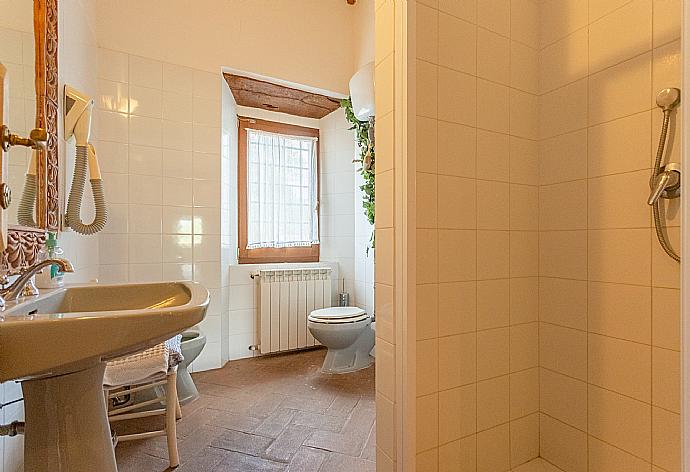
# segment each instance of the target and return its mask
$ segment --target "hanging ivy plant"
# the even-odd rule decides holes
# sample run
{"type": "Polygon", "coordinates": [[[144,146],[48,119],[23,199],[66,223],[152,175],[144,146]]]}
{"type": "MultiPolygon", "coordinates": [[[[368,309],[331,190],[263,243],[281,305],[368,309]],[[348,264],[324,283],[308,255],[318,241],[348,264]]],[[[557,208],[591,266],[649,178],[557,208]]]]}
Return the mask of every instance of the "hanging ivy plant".
{"type": "MultiPolygon", "coordinates": [[[[359,158],[352,161],[361,165],[358,170],[363,178],[364,184],[360,186],[363,196],[363,200],[362,205],[368,221],[371,225],[374,225],[375,217],[375,156],[374,143],[372,138],[373,134],[373,123],[369,121],[360,121],[353,112],[351,98],[341,100],[341,106],[345,109],[346,119],[353,125],[350,129],[355,131],[356,140],[359,151],[359,158]]],[[[372,248],[375,244],[374,233],[372,231],[371,244],[372,248]]]]}

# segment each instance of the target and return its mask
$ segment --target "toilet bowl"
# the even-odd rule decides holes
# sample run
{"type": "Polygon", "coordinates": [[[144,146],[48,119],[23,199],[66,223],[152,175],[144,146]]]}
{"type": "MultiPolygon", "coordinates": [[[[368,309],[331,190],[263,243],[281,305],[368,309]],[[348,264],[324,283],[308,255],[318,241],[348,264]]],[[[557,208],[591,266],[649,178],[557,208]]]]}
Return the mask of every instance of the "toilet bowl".
{"type": "MultiPolygon", "coordinates": [[[[192,401],[199,397],[199,393],[188,370],[189,365],[199,356],[206,343],[206,337],[196,326],[182,333],[181,350],[184,360],[178,365],[177,372],[177,390],[179,403],[183,405],[192,401]]],[[[164,398],[165,394],[163,387],[158,387],[151,389],[136,392],[129,398],[128,403],[141,403],[158,399],[164,398]]],[[[158,401],[144,406],[133,411],[147,411],[159,409],[165,407],[164,402],[158,401]]]]}
{"type": "Polygon", "coordinates": [[[308,317],[307,326],[313,337],[328,349],[321,372],[328,373],[347,373],[356,371],[370,366],[373,362],[370,352],[375,345],[375,334],[372,324],[372,318],[362,309],[355,307],[331,307],[313,311],[308,317]]]}
{"type": "Polygon", "coordinates": [[[199,356],[206,343],[206,337],[196,326],[182,333],[181,350],[184,359],[178,367],[177,376],[177,383],[178,397],[181,404],[184,404],[197,398],[199,393],[188,370],[189,365],[199,356]]]}

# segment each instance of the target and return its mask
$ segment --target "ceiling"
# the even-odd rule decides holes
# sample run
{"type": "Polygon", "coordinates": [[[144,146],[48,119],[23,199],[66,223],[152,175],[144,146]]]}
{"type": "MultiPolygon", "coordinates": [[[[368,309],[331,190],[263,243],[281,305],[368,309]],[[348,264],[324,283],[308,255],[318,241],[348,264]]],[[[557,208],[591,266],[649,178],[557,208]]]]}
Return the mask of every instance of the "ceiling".
{"type": "Polygon", "coordinates": [[[238,105],[278,112],[304,117],[320,119],[334,111],[340,107],[339,99],[263,81],[248,77],[228,73],[224,73],[224,77],[233,94],[238,105]]]}

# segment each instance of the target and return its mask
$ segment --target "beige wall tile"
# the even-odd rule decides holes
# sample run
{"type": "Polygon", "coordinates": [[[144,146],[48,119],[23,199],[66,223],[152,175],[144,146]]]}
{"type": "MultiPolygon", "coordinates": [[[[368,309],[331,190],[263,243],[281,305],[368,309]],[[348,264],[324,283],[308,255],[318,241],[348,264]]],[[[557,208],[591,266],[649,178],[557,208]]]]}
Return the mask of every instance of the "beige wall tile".
{"type": "Polygon", "coordinates": [[[680,350],[680,291],[676,289],[652,288],[652,345],[669,349],[680,350]]]}
{"type": "Polygon", "coordinates": [[[395,446],[396,442],[395,423],[396,423],[395,408],[391,401],[377,394],[376,399],[376,414],[377,412],[376,429],[377,448],[389,457],[395,457],[395,446]]]}
{"type": "MultiPolygon", "coordinates": [[[[437,230],[429,229],[418,229],[416,234],[417,236],[417,283],[434,283],[438,281],[438,272],[439,238],[437,230]]],[[[382,250],[390,248],[392,252],[392,239],[378,246],[377,251],[377,260],[376,269],[378,281],[393,285],[392,264],[392,254],[389,256],[391,260],[391,264],[390,273],[385,274],[385,280],[380,280],[378,273],[382,270],[379,269],[382,250]]],[[[383,230],[377,230],[377,241],[381,241],[379,235],[383,230]]],[[[386,230],[391,233],[394,230],[386,230]]]]}
{"type": "Polygon", "coordinates": [[[477,434],[477,472],[504,472],[510,470],[510,437],[508,423],[489,430],[483,431],[477,434]]]}
{"type": "Polygon", "coordinates": [[[507,422],[509,418],[509,376],[505,375],[500,377],[478,382],[477,385],[477,431],[483,431],[507,422]]]}
{"type": "Polygon", "coordinates": [[[438,225],[437,213],[438,215],[438,202],[439,194],[438,183],[436,174],[429,174],[418,172],[416,174],[416,188],[417,228],[436,228],[438,225]]]}
{"type": "Polygon", "coordinates": [[[545,185],[587,178],[587,159],[588,153],[587,146],[588,132],[583,129],[540,141],[539,148],[539,162],[540,166],[539,179],[541,185],[545,185]]]}
{"type": "Polygon", "coordinates": [[[511,420],[517,419],[533,413],[538,412],[540,408],[539,395],[540,386],[539,385],[539,369],[534,368],[510,374],[510,416],[511,420]]]}
{"type": "Polygon", "coordinates": [[[589,472],[606,472],[612,470],[623,470],[631,472],[649,472],[650,468],[650,464],[632,455],[590,436],[589,439],[589,472]]]}
{"type": "Polygon", "coordinates": [[[655,46],[665,44],[675,39],[680,38],[681,32],[681,16],[677,13],[681,11],[681,0],[654,0],[653,5],[653,41],[655,46]]]}
{"type": "Polygon", "coordinates": [[[502,181],[507,182],[509,179],[509,161],[510,155],[509,136],[499,133],[483,130],[477,130],[477,178],[485,180],[502,181]]]}
{"type": "Polygon", "coordinates": [[[539,229],[539,187],[526,185],[510,184],[510,230],[536,231],[539,229]]]}
{"type": "MultiPolygon", "coordinates": [[[[418,59],[416,63],[417,71],[417,86],[416,93],[417,115],[430,118],[436,118],[438,113],[437,99],[439,76],[438,66],[429,63],[418,59]]],[[[392,103],[388,108],[392,109],[392,103]]]]}
{"type": "MultiPolygon", "coordinates": [[[[509,276],[509,231],[477,231],[477,279],[481,280],[485,279],[506,278],[509,276]]],[[[458,247],[454,248],[457,252],[458,247]]]]}
{"type": "MultiPolygon", "coordinates": [[[[394,67],[392,54],[390,55],[375,66],[375,81],[379,86],[380,92],[375,95],[375,106],[377,111],[382,117],[393,110],[393,94],[394,90],[393,83],[393,67],[394,67]]],[[[428,68],[427,72],[431,72],[428,68]]]]}
{"type": "Polygon", "coordinates": [[[462,387],[445,390],[439,393],[439,441],[442,444],[472,435],[477,431],[477,384],[471,384],[462,387]]]}
{"type": "Polygon", "coordinates": [[[476,282],[473,281],[469,282],[463,282],[445,283],[439,284],[438,293],[438,307],[439,311],[438,320],[438,330],[439,336],[447,336],[457,334],[470,332],[476,330],[477,292],[476,282]]]}
{"type": "Polygon", "coordinates": [[[540,60],[539,79],[540,91],[543,93],[552,91],[567,84],[574,82],[587,76],[588,72],[587,52],[588,44],[587,28],[583,28],[564,38],[542,49],[539,54],[540,60]]]}
{"type": "Polygon", "coordinates": [[[439,338],[439,390],[445,390],[457,387],[471,383],[476,381],[477,355],[476,349],[477,345],[477,336],[474,332],[468,334],[464,334],[439,338]]]}
{"type": "MultiPolygon", "coordinates": [[[[434,118],[416,117],[416,134],[417,172],[437,173],[438,168],[437,164],[438,160],[438,142],[437,122],[434,118]]],[[[389,197],[390,202],[392,203],[393,199],[389,197]]]]}
{"type": "Polygon", "coordinates": [[[588,81],[583,79],[545,94],[541,96],[540,118],[541,130],[540,134],[543,139],[585,128],[587,124],[588,109],[587,111],[588,81]]]}
{"type": "Polygon", "coordinates": [[[380,229],[393,227],[393,220],[394,214],[393,205],[394,179],[393,170],[376,173],[375,178],[375,183],[376,193],[379,203],[376,208],[375,219],[375,226],[380,229]]]}
{"type": "Polygon", "coordinates": [[[539,363],[539,339],[538,322],[523,324],[510,327],[510,368],[511,372],[515,372],[530,368],[537,367],[539,363]]]}
{"type": "Polygon", "coordinates": [[[541,15],[540,30],[540,38],[542,47],[552,43],[584,26],[588,24],[588,2],[585,0],[564,0],[562,1],[549,1],[543,2],[540,6],[541,15]]]}
{"type": "Polygon", "coordinates": [[[476,70],[477,40],[477,29],[475,25],[463,20],[441,12],[439,16],[439,40],[438,44],[439,64],[445,67],[470,74],[475,74],[476,70]]]}
{"type": "Polygon", "coordinates": [[[376,393],[386,398],[391,402],[395,397],[395,346],[379,338],[376,341],[377,348],[376,379],[376,393]]]}
{"type": "Polygon", "coordinates": [[[589,333],[588,342],[588,378],[590,383],[634,398],[647,403],[651,403],[651,347],[647,345],[589,333]]]}
{"type": "MultiPolygon", "coordinates": [[[[676,288],[680,288],[680,266],[664,252],[657,240],[656,234],[650,235],[653,239],[652,250],[652,285],[656,287],[676,288]]],[[[676,227],[669,227],[666,231],[671,247],[680,253],[680,228],[676,227]]]]}
{"type": "Polygon", "coordinates": [[[538,275],[539,239],[539,235],[537,232],[525,231],[510,231],[510,273],[511,277],[532,277],[538,275]]]}
{"type": "Polygon", "coordinates": [[[541,413],[540,420],[540,448],[541,456],[553,464],[564,470],[575,472],[587,472],[587,434],[583,432],[541,413]]]}
{"type": "MultiPolygon", "coordinates": [[[[376,229],[376,240],[381,243],[377,251],[377,263],[375,269],[375,282],[392,285],[394,269],[393,252],[393,229],[376,229]]],[[[434,247],[433,241],[429,241],[430,248],[428,256],[433,257],[434,247]]],[[[427,233],[421,236],[429,236],[427,233]]]]}
{"type": "Polygon", "coordinates": [[[572,230],[587,229],[587,206],[588,184],[587,180],[580,180],[539,187],[539,213],[540,217],[539,226],[540,231],[559,230],[572,230]]]}
{"type": "Polygon", "coordinates": [[[588,172],[590,177],[626,172],[650,168],[651,142],[649,133],[651,113],[646,111],[589,128],[588,153],[588,172]]]}
{"type": "Polygon", "coordinates": [[[476,279],[477,244],[476,239],[476,232],[467,230],[438,230],[439,261],[443,261],[438,268],[438,278],[440,282],[468,281],[476,279]]]}
{"type": "Polygon", "coordinates": [[[651,89],[651,52],[639,56],[590,76],[589,83],[589,123],[592,125],[641,112],[649,108],[651,89]]]}
{"type": "Polygon", "coordinates": [[[540,320],[559,325],[582,330],[587,330],[587,282],[544,277],[540,277],[539,290],[540,320]]]}
{"type": "Polygon", "coordinates": [[[471,126],[475,126],[476,122],[477,108],[477,79],[473,76],[442,67],[438,71],[438,118],[442,120],[471,126]]]}
{"type": "Polygon", "coordinates": [[[651,230],[645,229],[612,229],[608,230],[589,230],[589,246],[588,251],[590,280],[596,281],[626,283],[644,285],[650,283],[650,244],[651,230]]]}
{"type": "Polygon", "coordinates": [[[586,382],[569,377],[547,369],[541,369],[539,377],[540,385],[540,411],[545,414],[579,430],[587,431],[587,386],[586,382]]]}
{"type": "Polygon", "coordinates": [[[510,325],[534,321],[538,321],[539,309],[539,298],[538,294],[539,288],[538,277],[527,277],[523,278],[514,278],[510,279],[510,325]]]}
{"type": "Polygon", "coordinates": [[[681,470],[680,421],[679,415],[659,408],[654,407],[652,412],[653,420],[653,456],[652,463],[669,471],[679,471],[681,470]]]}
{"type": "Polygon", "coordinates": [[[439,333],[439,288],[437,284],[416,285],[416,316],[417,340],[429,339],[438,337],[439,333]]]}
{"type": "Polygon", "coordinates": [[[589,28],[589,50],[590,72],[598,71],[621,62],[649,50],[652,43],[652,0],[634,0],[629,3],[592,23],[589,28]]]}
{"type": "Polygon", "coordinates": [[[438,174],[467,177],[475,177],[476,173],[476,168],[477,130],[474,128],[458,124],[446,122],[438,122],[438,174]]]}
{"type": "Polygon", "coordinates": [[[539,456],[539,415],[535,413],[531,415],[517,420],[510,423],[511,466],[515,467],[539,456]]]}
{"type": "Polygon", "coordinates": [[[590,434],[623,450],[650,462],[651,456],[651,406],[620,394],[590,385],[588,398],[589,404],[588,424],[590,434]]]}
{"type": "Polygon", "coordinates": [[[476,23],[477,13],[477,0],[469,0],[461,2],[454,0],[438,0],[438,7],[440,11],[444,12],[473,23],[476,23]]]}
{"type": "Polygon", "coordinates": [[[589,322],[588,329],[592,332],[646,344],[652,343],[650,330],[652,294],[650,287],[594,282],[590,282],[588,296],[589,322]]]}
{"type": "Polygon", "coordinates": [[[680,41],[675,41],[653,50],[653,80],[652,97],[653,101],[652,106],[656,107],[656,92],[664,88],[671,87],[681,88],[682,84],[682,79],[681,75],[682,67],[682,61],[680,41]]]}
{"type": "Polygon", "coordinates": [[[507,86],[498,84],[482,79],[477,79],[477,102],[482,104],[476,108],[476,112],[477,127],[501,133],[508,133],[510,126],[510,96],[511,90],[507,86]]]}
{"type": "MultiPolygon", "coordinates": [[[[510,81],[511,60],[510,53],[510,42],[508,38],[483,28],[477,28],[477,76],[499,84],[509,85],[510,81]]],[[[482,5],[486,2],[479,2],[482,5]]]]}
{"type": "Polygon", "coordinates": [[[539,146],[537,141],[511,136],[510,139],[510,182],[529,185],[539,185],[539,146]]]}
{"type": "Polygon", "coordinates": [[[417,341],[417,353],[416,357],[417,373],[416,386],[417,384],[417,397],[431,394],[438,391],[438,339],[428,339],[430,340],[417,341]]]}
{"type": "Polygon", "coordinates": [[[643,199],[649,189],[649,174],[647,170],[628,173],[612,175],[589,179],[588,186],[588,220],[590,229],[621,228],[634,228],[649,227],[651,223],[651,213],[650,208],[643,199]]]}
{"type": "Polygon", "coordinates": [[[438,446],[438,394],[433,394],[417,398],[416,405],[416,412],[417,416],[416,423],[416,442],[417,452],[421,452],[438,446]]]}
{"type": "Polygon", "coordinates": [[[534,140],[539,139],[540,107],[540,97],[535,95],[517,90],[511,89],[510,94],[510,134],[517,137],[530,139],[534,140]]]}
{"type": "Polygon", "coordinates": [[[581,380],[587,380],[587,336],[584,332],[568,328],[561,327],[541,322],[539,334],[540,352],[540,365],[544,367],[581,380]]]}
{"type": "Polygon", "coordinates": [[[589,5],[589,21],[593,22],[608,14],[609,14],[621,7],[631,0],[590,0],[589,5]]]}
{"type": "MultiPolygon", "coordinates": [[[[451,176],[440,175],[438,178],[438,227],[446,229],[475,229],[477,224],[476,213],[476,180],[451,176]]],[[[433,211],[433,207],[418,209],[418,212],[433,211]]],[[[418,227],[420,226],[418,218],[418,227]]]]}
{"type": "Polygon", "coordinates": [[[504,36],[508,36],[510,32],[510,0],[483,0],[478,2],[477,15],[477,23],[481,26],[504,36]]]}
{"type": "Polygon", "coordinates": [[[518,41],[535,49],[539,48],[539,9],[538,2],[519,0],[511,0],[511,10],[510,14],[511,28],[511,39],[518,41]]]}
{"type": "Polygon", "coordinates": [[[434,448],[427,451],[425,451],[416,455],[416,470],[422,470],[430,472],[438,472],[438,448],[434,448]]]}
{"type": "MultiPolygon", "coordinates": [[[[394,147],[393,113],[388,113],[377,118],[375,134],[376,144],[376,172],[381,173],[392,169],[394,156],[393,145],[394,147]]],[[[392,206],[392,202],[388,205],[392,206]]]]}
{"type": "Polygon", "coordinates": [[[540,276],[557,277],[583,280],[587,279],[587,231],[541,231],[539,238],[539,272],[540,276]]]}
{"type": "Polygon", "coordinates": [[[466,470],[471,471],[476,470],[476,436],[475,435],[445,444],[439,448],[439,472],[452,472],[458,470],[466,470]]]}
{"type": "Polygon", "coordinates": [[[375,283],[375,290],[376,294],[375,305],[375,310],[377,322],[376,333],[377,337],[389,343],[394,343],[395,335],[394,337],[393,287],[385,284],[375,283]]]}
{"type": "Polygon", "coordinates": [[[497,279],[493,280],[478,281],[476,286],[477,290],[477,329],[481,330],[508,326],[510,322],[510,301],[509,294],[510,288],[509,279],[497,279]]]}
{"type": "Polygon", "coordinates": [[[488,230],[505,230],[509,229],[509,216],[510,200],[509,183],[477,180],[477,228],[488,230]]]}
{"type": "Polygon", "coordinates": [[[476,334],[477,344],[477,356],[476,363],[478,380],[482,380],[504,375],[508,374],[509,370],[509,328],[498,328],[479,332],[476,334]]]}
{"type": "Polygon", "coordinates": [[[680,368],[680,352],[659,348],[652,348],[652,404],[676,413],[680,413],[680,381],[681,377],[680,368]]]}
{"type": "Polygon", "coordinates": [[[416,50],[417,58],[436,64],[438,63],[439,55],[439,15],[438,10],[419,4],[416,11],[416,50]]]}
{"type": "Polygon", "coordinates": [[[510,85],[515,88],[534,94],[539,94],[539,54],[536,50],[517,41],[511,41],[510,48],[510,85]]]}

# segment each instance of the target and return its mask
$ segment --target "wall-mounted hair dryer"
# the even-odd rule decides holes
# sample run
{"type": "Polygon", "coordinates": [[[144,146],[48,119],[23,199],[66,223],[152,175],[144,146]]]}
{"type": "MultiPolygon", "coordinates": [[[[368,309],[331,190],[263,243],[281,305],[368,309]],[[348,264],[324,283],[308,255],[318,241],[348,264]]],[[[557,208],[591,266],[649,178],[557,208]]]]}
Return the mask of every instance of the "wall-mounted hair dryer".
{"type": "Polygon", "coordinates": [[[91,120],[94,103],[93,99],[66,84],[64,92],[64,137],[66,141],[74,137],[76,142],[76,151],[75,168],[65,216],[66,225],[81,234],[89,235],[94,234],[104,229],[107,221],[107,215],[101,175],[94,147],[89,143],[91,130],[91,120]],[[81,219],[81,207],[85,186],[87,165],[90,173],[90,181],[94,199],[95,215],[93,222],[89,224],[83,223],[81,219]]]}

